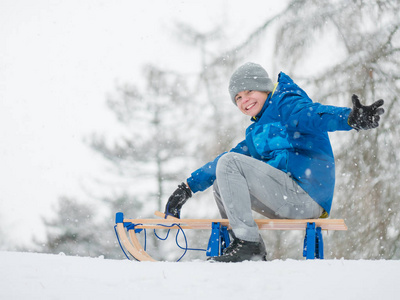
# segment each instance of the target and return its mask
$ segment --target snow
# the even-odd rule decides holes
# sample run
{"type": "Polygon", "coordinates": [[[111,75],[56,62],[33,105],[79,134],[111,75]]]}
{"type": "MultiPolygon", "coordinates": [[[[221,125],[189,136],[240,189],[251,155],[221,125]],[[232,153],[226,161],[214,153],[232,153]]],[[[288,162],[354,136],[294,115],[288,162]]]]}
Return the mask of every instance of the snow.
{"type": "Polygon", "coordinates": [[[109,260],[101,258],[75,257],[59,255],[13,252],[0,252],[0,299],[104,299],[128,297],[132,299],[247,299],[371,299],[395,299],[400,293],[398,281],[400,274],[400,261],[340,260],[277,260],[266,262],[246,262],[234,264],[210,263],[199,260],[192,262],[140,262],[124,260],[109,260]]]}

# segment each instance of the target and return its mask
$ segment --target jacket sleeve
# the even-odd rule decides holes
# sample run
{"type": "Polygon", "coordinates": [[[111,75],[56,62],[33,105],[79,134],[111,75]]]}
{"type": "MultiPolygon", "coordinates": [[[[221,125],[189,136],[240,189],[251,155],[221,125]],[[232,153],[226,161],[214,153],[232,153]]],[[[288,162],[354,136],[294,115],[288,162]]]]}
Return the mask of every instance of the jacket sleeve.
{"type": "MultiPolygon", "coordinates": [[[[193,193],[195,193],[199,191],[203,191],[210,187],[214,183],[216,176],[216,169],[218,161],[223,155],[227,153],[226,151],[218,156],[212,161],[209,162],[200,168],[193,172],[187,180],[189,186],[193,193]]],[[[246,145],[246,141],[244,140],[236,146],[229,151],[234,152],[246,155],[250,155],[248,148],[246,145]]]]}
{"type": "Polygon", "coordinates": [[[314,103],[308,98],[301,97],[300,95],[293,95],[285,98],[280,108],[280,111],[284,125],[295,130],[297,129],[303,132],[314,132],[318,131],[327,132],[331,132],[341,130],[345,131],[353,129],[347,122],[351,109],[349,108],[331,106],[314,103]]]}
{"type": "Polygon", "coordinates": [[[308,96],[305,91],[300,88],[291,78],[282,72],[281,72],[278,79],[279,83],[274,96],[271,101],[275,102],[277,110],[276,115],[278,115],[283,125],[293,130],[297,130],[305,132],[314,132],[322,131],[324,132],[342,130],[350,130],[352,129],[347,122],[351,109],[349,108],[324,105],[318,103],[314,103],[308,96]]]}

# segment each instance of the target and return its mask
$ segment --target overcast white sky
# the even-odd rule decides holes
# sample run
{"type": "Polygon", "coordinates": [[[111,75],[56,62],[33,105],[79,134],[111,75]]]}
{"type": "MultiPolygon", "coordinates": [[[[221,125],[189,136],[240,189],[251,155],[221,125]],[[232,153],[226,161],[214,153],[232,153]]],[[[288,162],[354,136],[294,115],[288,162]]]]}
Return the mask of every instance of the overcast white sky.
{"type": "Polygon", "coordinates": [[[62,195],[79,197],[84,194],[81,190],[100,172],[107,172],[100,160],[81,140],[93,132],[112,132],[115,125],[112,114],[106,110],[105,101],[107,93],[113,92],[117,83],[129,82],[133,83],[140,80],[141,66],[150,62],[165,67],[190,70],[193,59],[197,53],[178,47],[178,43],[171,37],[169,29],[175,21],[185,21],[200,29],[210,29],[217,23],[229,25],[229,31],[232,35],[232,44],[241,42],[242,38],[248,31],[261,23],[266,16],[278,11],[283,6],[271,7],[272,1],[230,1],[226,0],[178,1],[156,0],[142,1],[120,0],[105,1],[83,0],[48,1],[40,0],[1,0],[0,5],[0,227],[11,235],[16,243],[27,243],[33,234],[39,237],[44,233],[40,217],[50,214],[52,205],[62,195]]]}

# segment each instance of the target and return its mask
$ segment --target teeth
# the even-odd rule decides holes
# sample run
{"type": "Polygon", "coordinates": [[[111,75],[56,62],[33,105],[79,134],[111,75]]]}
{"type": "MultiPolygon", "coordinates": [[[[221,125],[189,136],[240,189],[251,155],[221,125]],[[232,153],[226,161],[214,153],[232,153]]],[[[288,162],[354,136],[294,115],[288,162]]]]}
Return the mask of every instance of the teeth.
{"type": "Polygon", "coordinates": [[[247,107],[246,106],[246,110],[248,110],[254,106],[256,104],[254,103],[252,104],[247,107]]]}

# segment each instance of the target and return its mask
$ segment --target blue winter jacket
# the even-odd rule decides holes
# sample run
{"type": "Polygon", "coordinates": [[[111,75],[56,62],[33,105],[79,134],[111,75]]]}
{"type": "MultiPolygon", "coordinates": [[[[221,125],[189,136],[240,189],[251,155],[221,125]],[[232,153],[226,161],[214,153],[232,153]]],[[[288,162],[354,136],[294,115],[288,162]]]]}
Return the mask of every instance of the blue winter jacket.
{"type": "MultiPolygon", "coordinates": [[[[252,118],[253,123],[246,129],[246,138],[230,151],[246,155],[262,161],[287,173],[329,214],[331,209],[335,182],[335,167],[334,158],[328,134],[331,131],[353,129],[346,123],[351,109],[324,105],[317,103],[313,103],[306,93],[287,75],[281,72],[278,77],[278,84],[274,93],[270,93],[261,111],[257,116],[252,118]]],[[[203,191],[212,185],[216,177],[215,173],[218,160],[225,152],[212,161],[192,173],[187,182],[193,192],[203,191]]]]}

